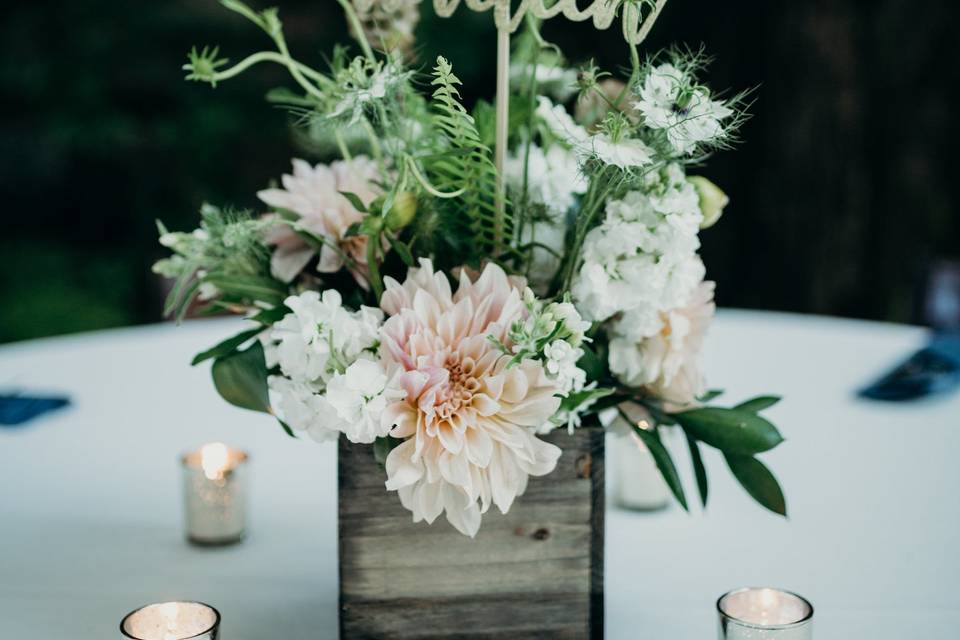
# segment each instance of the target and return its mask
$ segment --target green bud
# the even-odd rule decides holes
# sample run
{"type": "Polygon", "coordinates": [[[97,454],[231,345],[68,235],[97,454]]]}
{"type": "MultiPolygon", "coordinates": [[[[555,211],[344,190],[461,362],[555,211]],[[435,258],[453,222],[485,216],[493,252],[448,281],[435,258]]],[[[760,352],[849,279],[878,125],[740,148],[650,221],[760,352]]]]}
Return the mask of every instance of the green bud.
{"type": "Polygon", "coordinates": [[[412,192],[406,191],[398,193],[390,210],[387,214],[385,220],[387,228],[392,231],[397,231],[409,225],[413,220],[417,212],[417,198],[412,192]]]}
{"type": "Polygon", "coordinates": [[[726,193],[705,177],[699,176],[689,176],[688,180],[696,189],[698,193],[700,206],[703,216],[703,220],[701,224],[701,229],[705,229],[711,227],[721,218],[724,209],[729,202],[729,198],[726,193]]]}

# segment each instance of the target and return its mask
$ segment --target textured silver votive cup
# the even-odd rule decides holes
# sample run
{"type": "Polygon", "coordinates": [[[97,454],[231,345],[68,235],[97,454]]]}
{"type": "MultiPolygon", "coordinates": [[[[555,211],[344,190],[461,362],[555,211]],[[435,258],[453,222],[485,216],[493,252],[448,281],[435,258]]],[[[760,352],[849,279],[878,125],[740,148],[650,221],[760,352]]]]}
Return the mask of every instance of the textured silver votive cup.
{"type": "Polygon", "coordinates": [[[139,608],[125,616],[120,625],[120,631],[124,637],[136,640],[218,640],[219,634],[220,614],[216,609],[203,603],[182,601],[152,604],[139,608]]]}
{"type": "Polygon", "coordinates": [[[219,443],[211,443],[182,457],[186,537],[191,543],[202,546],[222,546],[236,543],[244,539],[247,529],[247,507],[248,497],[247,474],[248,454],[219,443]]]}
{"type": "Polygon", "coordinates": [[[772,588],[744,588],[729,592],[718,599],[717,606],[719,617],[719,640],[811,640],[813,636],[813,617],[814,609],[811,603],[799,595],[790,592],[772,588]]]}

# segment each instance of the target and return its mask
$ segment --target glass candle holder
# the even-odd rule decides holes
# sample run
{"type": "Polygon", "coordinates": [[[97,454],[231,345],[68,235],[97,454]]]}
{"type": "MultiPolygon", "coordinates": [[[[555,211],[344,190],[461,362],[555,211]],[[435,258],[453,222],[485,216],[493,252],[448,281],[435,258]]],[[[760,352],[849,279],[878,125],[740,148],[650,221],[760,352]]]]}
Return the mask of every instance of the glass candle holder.
{"type": "Polygon", "coordinates": [[[147,605],[128,614],[121,622],[120,629],[124,637],[136,640],[217,640],[219,633],[220,615],[218,611],[209,605],[197,602],[168,602],[147,605]]]}
{"type": "Polygon", "coordinates": [[[719,640],[812,640],[814,608],[811,603],[797,594],[773,588],[745,588],[732,591],[721,597],[717,603],[719,615],[719,640]]]}
{"type": "Polygon", "coordinates": [[[669,489],[662,477],[650,451],[633,430],[634,425],[647,429],[651,428],[649,413],[641,406],[630,403],[621,406],[622,411],[629,416],[632,424],[627,422],[619,413],[609,426],[609,430],[616,435],[612,439],[612,455],[614,459],[616,500],[619,507],[630,510],[645,511],[653,511],[665,508],[669,505],[671,496],[669,489]]]}
{"type": "Polygon", "coordinates": [[[219,546],[237,543],[245,537],[247,526],[247,454],[220,443],[208,443],[196,451],[182,457],[186,535],[189,542],[203,546],[219,546]]]}

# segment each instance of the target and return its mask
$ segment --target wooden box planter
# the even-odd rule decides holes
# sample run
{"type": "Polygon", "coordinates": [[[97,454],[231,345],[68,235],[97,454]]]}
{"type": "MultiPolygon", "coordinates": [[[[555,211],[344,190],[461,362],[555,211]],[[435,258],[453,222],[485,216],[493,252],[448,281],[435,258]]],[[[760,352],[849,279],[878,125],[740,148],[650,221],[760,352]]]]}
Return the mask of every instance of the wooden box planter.
{"type": "Polygon", "coordinates": [[[372,446],[358,446],[340,438],[339,467],[340,638],[345,639],[482,638],[486,639],[581,638],[603,639],[604,433],[600,428],[580,428],[571,437],[563,428],[544,438],[564,449],[556,470],[546,477],[531,478],[525,494],[516,500],[507,516],[491,506],[475,539],[462,536],[441,517],[432,525],[412,523],[411,513],[402,507],[396,493],[384,490],[385,473],[375,461],[372,446]]]}

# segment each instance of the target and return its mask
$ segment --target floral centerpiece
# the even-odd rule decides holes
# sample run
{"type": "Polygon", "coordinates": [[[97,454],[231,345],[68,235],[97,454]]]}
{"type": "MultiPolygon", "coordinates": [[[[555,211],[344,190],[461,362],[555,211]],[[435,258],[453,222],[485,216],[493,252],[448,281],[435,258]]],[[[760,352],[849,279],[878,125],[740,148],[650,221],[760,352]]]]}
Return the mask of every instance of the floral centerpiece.
{"type": "MultiPolygon", "coordinates": [[[[237,0],[221,1],[265,32],[274,46],[232,65],[214,49],[192,50],[185,68],[188,79],[217,86],[258,63],[277,63],[289,69],[293,88],[272,91],[269,99],[287,107],[326,163],[296,159],[279,181],[258,192],[263,211],[241,213],[204,204],[200,228],[187,234],[161,230],[161,243],[172,251],[154,270],[176,280],[166,310],[179,318],[190,308],[244,314],[251,328],[197,356],[193,364],[212,359],[214,386],[229,403],[274,415],[288,435],[372,445],[384,468],[384,490],[394,492],[415,521],[433,522],[442,515],[461,533],[474,537],[492,505],[505,514],[523,493],[531,476],[549,476],[564,451],[543,437],[553,431],[599,428],[598,414],[618,413],[651,452],[668,486],[685,509],[687,496],[662,435],[667,428],[683,430],[703,504],[707,502],[707,479],[699,447],[720,449],[737,479],[765,508],[786,513],[777,481],[756,456],[780,444],[782,436],[760,413],[778,399],[763,396],[726,409],[714,405],[718,393],[707,388],[698,356],[714,311],[714,286],[698,253],[701,231],[718,223],[728,198],[705,177],[687,173],[715,151],[732,147],[745,116],[745,94],[722,96],[701,83],[707,60],[701,52],[676,48],[643,59],[632,41],[630,74],[620,80],[590,64],[576,70],[541,35],[536,14],[523,16],[509,72],[512,109],[500,125],[505,134],[502,162],[496,163],[498,110],[484,100],[467,109],[451,62],[439,57],[427,73],[411,63],[413,29],[419,14],[416,0],[340,0],[361,53],[337,48],[324,71],[291,57],[277,10],[255,11],[237,0]]],[[[639,10],[651,3],[627,1],[615,10],[639,10]]]]}

